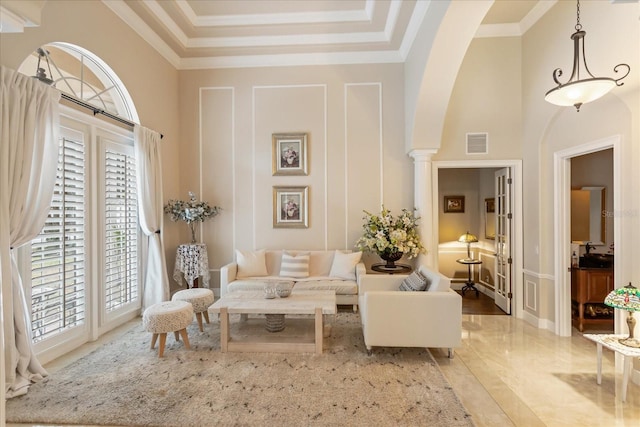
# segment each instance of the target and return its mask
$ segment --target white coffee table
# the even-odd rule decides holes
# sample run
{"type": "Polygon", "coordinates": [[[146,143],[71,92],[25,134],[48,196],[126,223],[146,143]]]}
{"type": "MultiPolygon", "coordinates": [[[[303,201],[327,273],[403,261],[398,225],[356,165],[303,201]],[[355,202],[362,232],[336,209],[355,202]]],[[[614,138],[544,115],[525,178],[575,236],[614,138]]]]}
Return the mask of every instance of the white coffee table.
{"type": "Polygon", "coordinates": [[[220,314],[221,342],[221,352],[314,352],[321,355],[323,348],[323,336],[324,328],[323,315],[337,313],[335,291],[298,291],[294,289],[290,296],[286,298],[265,299],[262,291],[239,291],[226,294],[218,300],[208,309],[212,312],[220,314]],[[240,341],[231,339],[229,328],[229,314],[252,314],[315,315],[314,339],[309,341],[303,340],[299,342],[276,342],[271,335],[269,340],[253,341],[255,340],[240,341]]]}

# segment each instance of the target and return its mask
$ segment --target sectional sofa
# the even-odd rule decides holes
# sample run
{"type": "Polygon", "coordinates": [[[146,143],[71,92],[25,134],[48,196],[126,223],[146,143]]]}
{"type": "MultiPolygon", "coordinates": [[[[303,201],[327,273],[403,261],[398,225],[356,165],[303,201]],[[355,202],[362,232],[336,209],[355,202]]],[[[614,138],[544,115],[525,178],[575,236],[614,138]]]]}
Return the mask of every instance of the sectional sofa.
{"type": "Polygon", "coordinates": [[[362,252],[356,252],[336,250],[269,250],[243,251],[237,250],[234,262],[229,263],[223,266],[220,273],[221,280],[220,287],[221,296],[239,290],[262,290],[266,281],[288,281],[293,282],[294,289],[311,290],[334,290],[336,294],[337,305],[353,305],[353,311],[357,312],[358,298],[358,282],[367,270],[361,260],[362,252]]]}

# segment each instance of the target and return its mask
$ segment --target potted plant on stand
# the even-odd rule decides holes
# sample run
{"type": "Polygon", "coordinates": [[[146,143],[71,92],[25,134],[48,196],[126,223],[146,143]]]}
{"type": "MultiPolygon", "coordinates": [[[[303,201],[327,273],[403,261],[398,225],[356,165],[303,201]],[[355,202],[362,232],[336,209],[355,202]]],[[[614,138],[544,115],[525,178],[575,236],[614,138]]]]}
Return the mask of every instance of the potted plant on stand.
{"type": "Polygon", "coordinates": [[[186,201],[178,200],[170,200],[164,207],[164,212],[170,215],[171,220],[175,222],[179,220],[186,222],[191,232],[191,244],[197,243],[195,234],[196,224],[218,215],[221,209],[220,207],[216,206],[211,207],[207,202],[201,201],[197,201],[196,196],[193,192],[189,192],[190,200],[186,201]]]}
{"type": "Polygon", "coordinates": [[[390,211],[383,206],[382,211],[375,215],[365,211],[363,228],[364,232],[356,243],[356,247],[362,251],[374,252],[386,262],[385,269],[392,270],[396,268],[395,262],[405,255],[410,259],[426,252],[417,230],[417,222],[420,219],[404,208],[399,216],[394,217],[390,211]]]}

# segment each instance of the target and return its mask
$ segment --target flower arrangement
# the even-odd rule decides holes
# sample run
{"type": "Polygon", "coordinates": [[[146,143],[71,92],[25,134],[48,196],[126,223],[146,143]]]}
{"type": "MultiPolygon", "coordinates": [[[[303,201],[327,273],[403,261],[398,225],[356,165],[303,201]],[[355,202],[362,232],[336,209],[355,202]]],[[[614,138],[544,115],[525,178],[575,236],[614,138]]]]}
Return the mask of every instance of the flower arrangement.
{"type": "Polygon", "coordinates": [[[175,222],[179,220],[186,222],[191,231],[191,243],[195,243],[195,227],[196,223],[201,222],[218,215],[221,209],[220,207],[216,206],[211,207],[207,202],[202,201],[198,202],[196,196],[193,192],[189,192],[190,200],[186,201],[178,200],[170,200],[164,207],[164,212],[170,215],[171,220],[175,222]]]}
{"type": "Polygon", "coordinates": [[[391,211],[383,207],[382,211],[376,215],[364,211],[366,215],[362,218],[366,221],[363,225],[364,233],[356,243],[356,247],[361,250],[375,252],[383,258],[392,258],[399,259],[403,254],[407,254],[409,259],[416,257],[422,253],[426,253],[426,250],[422,244],[417,229],[417,221],[420,219],[415,217],[412,213],[405,209],[403,209],[401,214],[397,217],[392,216],[391,211]]]}

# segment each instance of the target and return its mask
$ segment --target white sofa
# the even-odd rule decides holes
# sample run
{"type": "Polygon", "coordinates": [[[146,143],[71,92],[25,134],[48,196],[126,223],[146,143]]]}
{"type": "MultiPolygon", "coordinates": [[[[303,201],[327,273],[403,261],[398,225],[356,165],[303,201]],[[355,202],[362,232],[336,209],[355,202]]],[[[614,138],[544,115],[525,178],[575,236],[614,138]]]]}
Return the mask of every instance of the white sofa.
{"type": "Polygon", "coordinates": [[[367,272],[364,265],[360,260],[361,252],[326,250],[307,251],[297,250],[261,250],[259,251],[236,251],[236,260],[223,266],[220,273],[220,296],[239,290],[263,290],[264,282],[285,280],[294,282],[294,289],[313,290],[334,290],[336,294],[337,305],[352,305],[355,313],[357,311],[358,297],[358,279],[367,272]],[[308,276],[295,278],[281,275],[281,264],[284,251],[289,255],[296,256],[302,253],[309,253],[308,276]]]}
{"type": "Polygon", "coordinates": [[[454,348],[461,344],[462,324],[462,297],[450,288],[450,280],[445,276],[420,265],[419,270],[431,283],[427,291],[399,291],[399,285],[409,275],[403,274],[388,275],[384,274],[367,274],[360,279],[359,288],[359,306],[365,345],[370,355],[373,346],[392,347],[408,347],[447,348],[449,357],[453,358],[454,348]]]}

